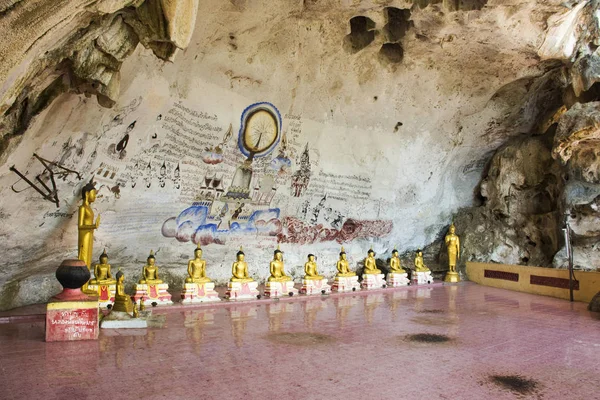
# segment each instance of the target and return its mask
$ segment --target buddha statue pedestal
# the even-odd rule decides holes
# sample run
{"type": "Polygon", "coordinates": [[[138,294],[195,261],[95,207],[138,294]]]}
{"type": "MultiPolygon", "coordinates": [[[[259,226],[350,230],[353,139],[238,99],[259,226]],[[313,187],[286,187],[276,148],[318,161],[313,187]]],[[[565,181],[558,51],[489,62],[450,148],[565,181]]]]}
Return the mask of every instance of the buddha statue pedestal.
{"type": "Polygon", "coordinates": [[[444,282],[451,283],[455,283],[460,282],[460,277],[458,273],[453,271],[448,271],[444,279],[444,282]]]}
{"type": "Polygon", "coordinates": [[[397,287],[406,286],[410,284],[410,281],[407,276],[407,273],[394,273],[390,272],[387,276],[387,285],[390,287],[397,287]]]}
{"type": "Polygon", "coordinates": [[[268,298],[278,298],[280,297],[297,295],[299,290],[294,287],[294,282],[290,280],[291,281],[270,281],[272,282],[267,281],[265,285],[264,296],[268,298]]]}
{"type": "Polygon", "coordinates": [[[231,280],[228,284],[226,293],[224,298],[231,300],[254,300],[258,298],[260,294],[257,288],[259,283],[254,281],[246,282],[231,282],[231,280]]]}
{"type": "Polygon", "coordinates": [[[428,284],[433,283],[433,278],[431,274],[431,271],[427,271],[423,272],[413,272],[412,276],[412,280],[418,284],[428,284]]]}
{"type": "Polygon", "coordinates": [[[148,321],[147,321],[151,314],[151,310],[146,310],[144,311],[140,311],[138,316],[134,317],[128,313],[123,311],[112,311],[105,317],[103,319],[100,325],[101,329],[133,329],[148,328],[148,321]]]}
{"type": "Polygon", "coordinates": [[[88,340],[98,340],[99,328],[99,304],[97,298],[84,294],[80,288],[90,279],[90,273],[84,261],[78,260],[64,260],[56,272],[56,277],[63,287],[63,291],[50,299],[46,308],[46,321],[45,338],[46,342],[59,341],[88,340]]]}
{"type": "Polygon", "coordinates": [[[346,276],[348,277],[336,276],[331,289],[335,292],[348,292],[353,291],[360,290],[360,284],[358,281],[358,276],[353,276],[346,276]]]}
{"type": "Polygon", "coordinates": [[[302,279],[302,287],[299,293],[309,295],[326,294],[331,292],[331,287],[328,283],[327,279],[326,278],[322,279],[302,279]]]}
{"type": "Polygon", "coordinates": [[[144,305],[153,305],[154,302],[157,305],[169,305],[173,304],[171,298],[171,294],[167,291],[169,287],[167,283],[155,284],[139,284],[139,283],[135,285],[136,292],[133,297],[134,302],[138,303],[142,297],[144,301],[144,305]]]}
{"type": "Polygon", "coordinates": [[[98,293],[99,306],[106,309],[108,305],[114,303],[115,299],[116,288],[116,284],[88,284],[88,289],[98,293]]]}
{"type": "Polygon", "coordinates": [[[204,283],[184,283],[184,287],[181,296],[182,300],[180,301],[184,304],[190,304],[208,302],[216,302],[222,300],[218,297],[218,293],[214,290],[215,284],[214,282],[208,282],[204,283]]]}
{"type": "Polygon", "coordinates": [[[362,277],[361,287],[368,290],[385,288],[387,285],[384,274],[363,274],[362,277]]]}

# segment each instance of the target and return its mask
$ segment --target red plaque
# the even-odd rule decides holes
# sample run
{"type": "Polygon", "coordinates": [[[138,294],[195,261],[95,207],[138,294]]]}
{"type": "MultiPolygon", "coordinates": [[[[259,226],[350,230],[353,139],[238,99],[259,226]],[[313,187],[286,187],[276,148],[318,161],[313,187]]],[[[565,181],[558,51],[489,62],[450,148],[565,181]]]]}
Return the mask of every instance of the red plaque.
{"type": "Polygon", "coordinates": [[[99,306],[98,301],[58,301],[47,303],[46,324],[46,341],[94,340],[98,339],[99,329],[99,306]]]}

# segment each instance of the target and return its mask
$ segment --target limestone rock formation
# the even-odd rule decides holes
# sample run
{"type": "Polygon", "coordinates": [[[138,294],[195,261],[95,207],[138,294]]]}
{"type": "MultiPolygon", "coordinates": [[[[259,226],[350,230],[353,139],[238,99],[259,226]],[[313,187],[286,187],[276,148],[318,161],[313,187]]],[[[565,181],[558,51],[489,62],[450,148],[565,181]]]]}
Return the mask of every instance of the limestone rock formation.
{"type": "Polygon", "coordinates": [[[11,142],[15,147],[33,117],[46,107],[59,95],[67,91],[97,96],[99,104],[111,108],[120,96],[120,69],[123,62],[135,49],[139,42],[153,50],[156,56],[165,60],[172,60],[177,48],[185,48],[190,41],[196,18],[198,0],[103,0],[99,1],[83,0],[64,1],[50,0],[23,0],[3,2],[0,6],[0,32],[4,33],[0,44],[0,114],[2,118],[0,125],[0,157],[11,142]]]}

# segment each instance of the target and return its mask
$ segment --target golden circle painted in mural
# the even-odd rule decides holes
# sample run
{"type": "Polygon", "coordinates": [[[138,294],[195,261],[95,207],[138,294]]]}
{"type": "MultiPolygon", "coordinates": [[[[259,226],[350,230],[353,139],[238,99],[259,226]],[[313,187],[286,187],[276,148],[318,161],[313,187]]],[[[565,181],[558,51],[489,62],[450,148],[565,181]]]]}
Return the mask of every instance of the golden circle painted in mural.
{"type": "Polygon", "coordinates": [[[271,113],[265,110],[258,110],[251,114],[247,119],[243,137],[244,146],[250,153],[259,153],[266,150],[275,143],[279,134],[278,129],[277,121],[271,113]]]}

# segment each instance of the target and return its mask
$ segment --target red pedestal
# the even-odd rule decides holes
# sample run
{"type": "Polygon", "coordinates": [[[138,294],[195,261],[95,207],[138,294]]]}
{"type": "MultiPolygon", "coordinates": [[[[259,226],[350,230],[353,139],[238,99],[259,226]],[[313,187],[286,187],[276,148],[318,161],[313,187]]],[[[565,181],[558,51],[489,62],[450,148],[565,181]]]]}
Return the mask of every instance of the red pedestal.
{"type": "Polygon", "coordinates": [[[97,340],[99,332],[99,305],[98,300],[85,295],[78,289],[73,290],[73,293],[69,293],[70,289],[66,289],[63,293],[53,297],[47,305],[46,322],[46,341],[97,340]]]}

